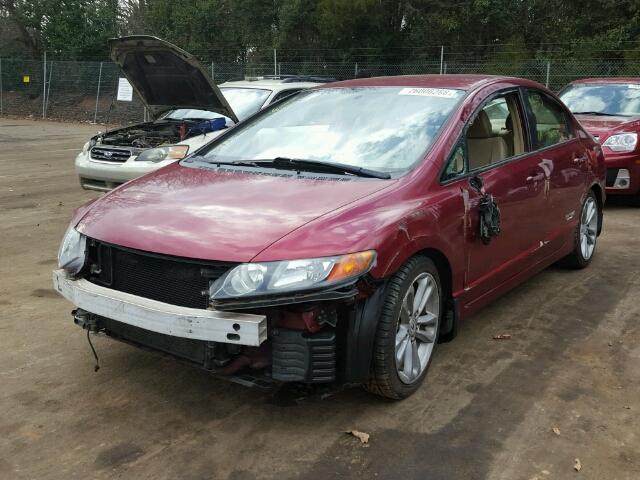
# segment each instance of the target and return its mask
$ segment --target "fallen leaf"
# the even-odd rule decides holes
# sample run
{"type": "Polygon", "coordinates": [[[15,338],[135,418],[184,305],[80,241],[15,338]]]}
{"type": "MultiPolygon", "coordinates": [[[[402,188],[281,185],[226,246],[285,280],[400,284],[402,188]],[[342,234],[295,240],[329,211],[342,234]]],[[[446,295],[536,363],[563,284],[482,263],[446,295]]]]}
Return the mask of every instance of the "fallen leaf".
{"type": "Polygon", "coordinates": [[[582,469],[582,466],[580,461],[577,457],[574,461],[574,470],[578,472],[582,469]]]}
{"type": "Polygon", "coordinates": [[[511,339],[511,335],[509,334],[496,334],[498,335],[494,335],[493,338],[495,340],[504,340],[511,339]]]}
{"type": "Polygon", "coordinates": [[[561,433],[559,428],[554,426],[553,428],[552,426],[552,429],[553,433],[559,436],[560,434],[561,433]]]}
{"type": "Polygon", "coordinates": [[[351,435],[357,438],[364,444],[368,444],[370,436],[368,433],[363,432],[356,430],[351,430],[344,432],[351,435]]]}

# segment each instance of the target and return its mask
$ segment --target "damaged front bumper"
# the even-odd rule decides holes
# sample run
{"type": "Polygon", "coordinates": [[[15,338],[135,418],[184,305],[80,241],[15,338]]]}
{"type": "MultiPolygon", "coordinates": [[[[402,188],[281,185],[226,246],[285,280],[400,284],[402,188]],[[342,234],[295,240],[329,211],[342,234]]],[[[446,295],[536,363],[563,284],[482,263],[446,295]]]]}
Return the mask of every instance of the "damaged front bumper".
{"type": "Polygon", "coordinates": [[[176,306],[104,287],[82,279],[71,278],[62,270],[55,270],[52,275],[55,289],[78,308],[73,312],[74,322],[84,329],[142,348],[164,353],[239,383],[256,386],[267,383],[298,382],[310,384],[344,383],[353,384],[362,383],[368,376],[376,326],[384,290],[384,283],[373,284],[363,281],[365,293],[354,285],[324,292],[285,297],[273,302],[260,301],[244,306],[254,308],[244,311],[224,311],[217,309],[232,307],[226,304],[212,309],[201,309],[176,306]]]}
{"type": "Polygon", "coordinates": [[[74,279],[69,277],[63,269],[53,271],[54,288],[63,296],[79,308],[93,314],[156,333],[188,339],[208,341],[259,347],[267,338],[267,321],[265,315],[261,315],[189,308],[172,305],[99,286],[84,279],[74,279]]]}

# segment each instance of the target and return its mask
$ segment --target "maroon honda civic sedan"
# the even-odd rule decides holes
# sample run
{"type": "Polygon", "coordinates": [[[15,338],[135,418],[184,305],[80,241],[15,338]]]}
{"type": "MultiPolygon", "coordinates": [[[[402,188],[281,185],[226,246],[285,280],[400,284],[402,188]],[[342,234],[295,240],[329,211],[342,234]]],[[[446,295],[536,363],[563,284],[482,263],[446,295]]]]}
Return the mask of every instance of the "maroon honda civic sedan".
{"type": "Polygon", "coordinates": [[[602,145],[606,164],[606,192],[612,195],[624,195],[636,206],[640,206],[640,145],[637,138],[640,133],[640,77],[611,77],[607,78],[591,78],[578,80],[566,86],[560,94],[561,98],[588,132],[602,145]]]}
{"type": "Polygon", "coordinates": [[[277,103],[231,129],[184,160],[126,184],[77,210],[59,249],[59,269],[53,273],[55,288],[75,305],[74,320],[82,329],[166,353],[241,382],[289,382],[362,384],[373,393],[396,399],[407,397],[421,385],[438,342],[453,339],[460,322],[491,301],[558,260],[572,268],[584,268],[591,262],[602,225],[605,171],[601,148],[554,95],[537,83],[515,78],[476,76],[429,75],[363,79],[336,83],[300,93],[277,103]]]}

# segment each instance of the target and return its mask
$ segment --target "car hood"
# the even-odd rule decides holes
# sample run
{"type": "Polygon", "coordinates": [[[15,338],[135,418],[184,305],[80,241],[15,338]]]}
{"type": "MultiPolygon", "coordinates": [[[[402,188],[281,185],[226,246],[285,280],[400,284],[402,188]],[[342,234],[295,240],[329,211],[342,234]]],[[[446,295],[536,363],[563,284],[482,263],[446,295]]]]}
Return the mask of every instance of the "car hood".
{"type": "Polygon", "coordinates": [[[153,36],[134,35],[109,40],[112,60],[119,65],[123,73],[151,112],[156,117],[162,112],[177,108],[194,108],[215,112],[230,118],[237,123],[238,119],[221,92],[200,64],[192,55],[172,44],[153,36]]]}
{"type": "MultiPolygon", "coordinates": [[[[79,211],[77,229],[88,237],[121,246],[169,255],[207,260],[247,262],[278,240],[312,220],[392,185],[397,180],[360,179],[344,180],[284,176],[263,171],[258,172],[192,168],[176,163],[128,183],[103,196],[88,207],[79,211]]],[[[291,258],[295,258],[295,252],[290,252],[291,258]]]]}
{"type": "Polygon", "coordinates": [[[201,147],[205,145],[226,131],[224,129],[211,132],[208,132],[184,139],[177,143],[177,145],[185,145],[189,146],[189,154],[191,154],[201,147]]]}
{"type": "Polygon", "coordinates": [[[621,131],[628,127],[633,129],[634,132],[638,127],[640,121],[640,117],[615,116],[583,115],[577,114],[576,117],[582,126],[591,134],[602,139],[617,131],[621,131]]]}

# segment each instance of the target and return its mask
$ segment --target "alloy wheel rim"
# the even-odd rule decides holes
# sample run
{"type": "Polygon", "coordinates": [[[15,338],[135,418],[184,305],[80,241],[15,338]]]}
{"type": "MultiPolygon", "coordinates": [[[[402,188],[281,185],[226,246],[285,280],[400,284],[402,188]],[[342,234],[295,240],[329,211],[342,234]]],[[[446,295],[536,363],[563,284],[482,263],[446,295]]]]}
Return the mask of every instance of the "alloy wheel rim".
{"type": "Polygon", "coordinates": [[[598,219],[596,201],[590,196],[585,203],[581,216],[580,229],[580,245],[581,253],[584,259],[588,260],[592,257],[595,247],[597,235],[598,219]]]}
{"type": "Polygon", "coordinates": [[[416,381],[422,374],[428,365],[435,343],[440,311],[440,294],[436,280],[431,274],[425,272],[415,278],[402,301],[395,341],[395,360],[398,376],[403,383],[410,384],[416,381]]]}

